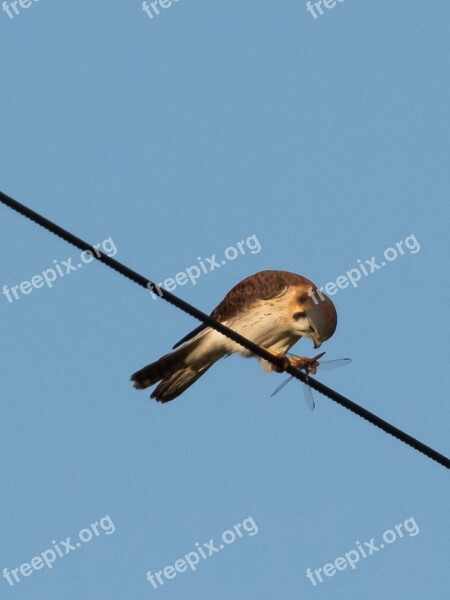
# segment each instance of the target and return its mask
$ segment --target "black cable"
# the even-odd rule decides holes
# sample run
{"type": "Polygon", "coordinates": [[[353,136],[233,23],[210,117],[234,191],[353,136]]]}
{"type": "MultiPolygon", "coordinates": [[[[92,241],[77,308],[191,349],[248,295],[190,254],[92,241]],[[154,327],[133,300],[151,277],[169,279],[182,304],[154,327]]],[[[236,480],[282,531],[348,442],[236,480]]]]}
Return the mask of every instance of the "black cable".
{"type": "MultiPolygon", "coordinates": [[[[391,435],[450,470],[450,459],[399,429],[330,388],[299,370],[289,365],[285,370],[291,375],[302,382],[307,382],[315,390],[341,405],[391,435]]],[[[90,251],[93,257],[139,285],[152,291],[156,290],[156,284],[111,257],[104,254],[89,244],[32,210],[0,191],[0,202],[33,221],[59,237],[83,251],[90,251]]],[[[158,286],[158,294],[165,300],[244,347],[253,354],[269,362],[278,368],[283,369],[285,361],[273,355],[267,350],[242,336],[173,294],[158,286]]]]}

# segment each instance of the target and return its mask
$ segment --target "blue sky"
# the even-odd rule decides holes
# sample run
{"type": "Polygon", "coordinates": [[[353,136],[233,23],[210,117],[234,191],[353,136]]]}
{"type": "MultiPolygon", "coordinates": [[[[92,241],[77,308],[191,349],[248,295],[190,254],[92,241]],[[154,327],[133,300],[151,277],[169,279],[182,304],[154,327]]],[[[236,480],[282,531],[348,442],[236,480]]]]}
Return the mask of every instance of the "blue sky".
{"type": "MultiPolygon", "coordinates": [[[[448,187],[449,87],[443,60],[449,50],[448,1],[424,3],[344,0],[314,20],[303,1],[178,1],[150,19],[138,2],[100,1],[96,3],[40,0],[11,18],[0,10],[2,104],[1,189],[93,244],[105,242],[117,259],[159,283],[215,254],[222,262],[226,249],[252,237],[259,243],[210,272],[174,291],[208,313],[239,280],[264,268],[294,271],[322,286],[371,259],[387,264],[332,295],[340,318],[337,332],[323,347],[329,358],[352,357],[349,368],[317,374],[319,379],[444,454],[449,455],[448,350],[448,187]],[[383,252],[404,242],[396,260],[384,260],[383,252]]],[[[19,582],[0,577],[1,598],[180,599],[367,598],[446,599],[449,587],[448,478],[446,470],[323,397],[316,396],[316,412],[308,412],[297,382],[270,398],[283,376],[263,373],[256,360],[232,357],[217,364],[180,398],[162,406],[130,386],[130,374],[164,353],[198,323],[100,264],[93,262],[13,299],[0,294],[0,314],[3,344],[0,437],[2,484],[0,575],[18,568],[19,582]],[[155,589],[145,574],[162,570],[240,523],[241,537],[155,589]],[[372,540],[379,547],[384,532],[406,522],[403,535],[382,549],[313,585],[306,575],[372,540]],[[20,566],[46,553],[51,568],[41,561],[21,575],[20,566]]],[[[6,208],[0,207],[1,286],[10,288],[63,263],[83,264],[78,251],[6,208]]],[[[301,339],[294,351],[312,356],[312,343],[301,339]]]]}

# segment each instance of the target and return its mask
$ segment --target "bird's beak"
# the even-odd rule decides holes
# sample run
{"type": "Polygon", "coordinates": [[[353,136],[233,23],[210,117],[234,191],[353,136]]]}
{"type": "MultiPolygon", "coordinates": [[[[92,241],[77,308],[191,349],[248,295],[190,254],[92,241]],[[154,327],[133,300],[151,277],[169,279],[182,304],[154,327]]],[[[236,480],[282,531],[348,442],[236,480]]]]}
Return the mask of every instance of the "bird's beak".
{"type": "Polygon", "coordinates": [[[319,348],[322,344],[321,340],[320,342],[315,339],[314,340],[314,347],[315,349],[319,348]]]}

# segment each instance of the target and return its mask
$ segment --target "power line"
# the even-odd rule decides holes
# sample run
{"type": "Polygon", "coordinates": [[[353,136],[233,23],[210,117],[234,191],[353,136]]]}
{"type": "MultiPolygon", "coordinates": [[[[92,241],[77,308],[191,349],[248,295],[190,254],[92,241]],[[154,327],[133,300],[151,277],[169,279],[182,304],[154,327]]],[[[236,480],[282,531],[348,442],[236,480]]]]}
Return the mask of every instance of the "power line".
{"type": "MultiPolygon", "coordinates": [[[[378,427],[446,468],[450,469],[450,459],[347,398],[311,377],[306,378],[305,373],[289,365],[285,371],[303,383],[307,380],[310,387],[378,427]]],[[[156,284],[113,258],[105,254],[63,228],[0,191],[0,202],[83,251],[89,251],[93,257],[144,288],[155,291],[156,284]]],[[[158,294],[162,298],[176,307],[239,344],[255,355],[266,360],[278,368],[283,369],[284,363],[282,359],[273,355],[267,350],[242,336],[214,319],[210,316],[163,288],[158,287],[158,294]]]]}

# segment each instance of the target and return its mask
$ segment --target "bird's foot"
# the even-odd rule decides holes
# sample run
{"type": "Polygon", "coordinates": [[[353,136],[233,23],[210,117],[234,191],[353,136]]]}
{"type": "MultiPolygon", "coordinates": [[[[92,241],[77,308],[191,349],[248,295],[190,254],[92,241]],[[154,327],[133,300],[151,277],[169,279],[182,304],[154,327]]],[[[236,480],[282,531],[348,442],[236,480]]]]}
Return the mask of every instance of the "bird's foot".
{"type": "Polygon", "coordinates": [[[323,352],[313,358],[296,356],[290,357],[286,356],[284,353],[280,352],[281,353],[273,353],[275,357],[281,361],[282,365],[280,366],[271,365],[272,370],[280,373],[285,371],[290,366],[297,369],[304,370],[308,374],[316,374],[317,368],[319,365],[319,359],[326,353],[323,352]]]}
{"type": "Polygon", "coordinates": [[[283,352],[277,352],[279,353],[272,352],[273,356],[281,362],[280,366],[273,365],[275,364],[270,364],[270,368],[274,371],[280,373],[285,372],[288,367],[291,363],[290,362],[290,358],[286,356],[283,352]]]}
{"type": "Polygon", "coordinates": [[[305,357],[289,357],[288,359],[290,366],[299,369],[304,370],[308,374],[316,374],[319,364],[319,359],[326,353],[323,352],[313,358],[305,357]]]}

